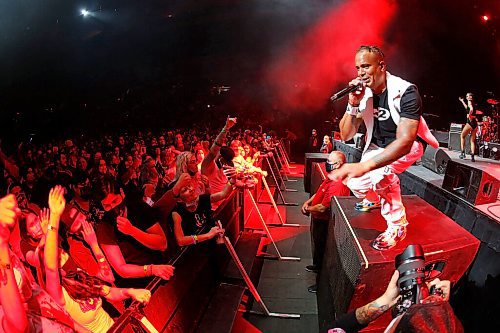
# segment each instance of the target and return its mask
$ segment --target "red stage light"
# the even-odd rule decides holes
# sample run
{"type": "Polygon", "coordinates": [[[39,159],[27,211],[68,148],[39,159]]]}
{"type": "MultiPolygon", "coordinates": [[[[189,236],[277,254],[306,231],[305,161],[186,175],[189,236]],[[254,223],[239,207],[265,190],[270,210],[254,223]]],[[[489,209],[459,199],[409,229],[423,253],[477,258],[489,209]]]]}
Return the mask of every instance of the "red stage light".
{"type": "Polygon", "coordinates": [[[354,66],[354,52],[361,45],[377,45],[384,46],[383,34],[396,13],[397,5],[393,0],[351,0],[334,7],[289,48],[267,69],[266,79],[272,90],[275,101],[281,108],[304,109],[319,109],[324,105],[336,85],[343,84],[350,81],[356,74],[354,66]],[[360,13],[376,11],[377,15],[368,15],[359,20],[360,13]]]}
{"type": "Polygon", "coordinates": [[[490,17],[487,15],[483,15],[481,18],[483,22],[485,22],[489,21],[490,17]]]}

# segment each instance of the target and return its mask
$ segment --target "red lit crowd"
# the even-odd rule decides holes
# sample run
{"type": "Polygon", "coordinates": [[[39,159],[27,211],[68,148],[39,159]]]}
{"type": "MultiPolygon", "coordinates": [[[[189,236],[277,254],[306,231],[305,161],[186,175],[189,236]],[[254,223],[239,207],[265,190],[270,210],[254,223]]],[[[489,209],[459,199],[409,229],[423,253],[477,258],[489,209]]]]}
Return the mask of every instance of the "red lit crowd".
{"type": "Polygon", "coordinates": [[[172,249],[212,240],[225,231],[211,219],[212,211],[237,188],[252,185],[254,175],[264,172],[260,169],[262,154],[271,149],[277,137],[273,132],[267,134],[261,130],[244,130],[236,124],[236,118],[228,118],[221,129],[212,130],[199,127],[183,130],[171,130],[158,133],[145,132],[132,135],[107,136],[83,142],[74,139],[42,144],[21,144],[10,154],[0,149],[0,162],[3,172],[0,182],[0,301],[1,332],[106,332],[131,300],[147,303],[152,295],[145,287],[154,276],[168,281],[175,273],[174,267],[167,264],[172,249]]]}

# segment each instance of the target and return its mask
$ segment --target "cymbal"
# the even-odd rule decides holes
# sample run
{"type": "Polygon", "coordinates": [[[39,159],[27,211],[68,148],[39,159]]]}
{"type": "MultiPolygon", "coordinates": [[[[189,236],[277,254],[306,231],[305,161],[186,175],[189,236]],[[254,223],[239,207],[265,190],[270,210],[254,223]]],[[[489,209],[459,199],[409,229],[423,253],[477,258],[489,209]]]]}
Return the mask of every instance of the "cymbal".
{"type": "Polygon", "coordinates": [[[487,103],[492,105],[496,105],[500,103],[498,100],[491,98],[486,100],[487,103]]]}

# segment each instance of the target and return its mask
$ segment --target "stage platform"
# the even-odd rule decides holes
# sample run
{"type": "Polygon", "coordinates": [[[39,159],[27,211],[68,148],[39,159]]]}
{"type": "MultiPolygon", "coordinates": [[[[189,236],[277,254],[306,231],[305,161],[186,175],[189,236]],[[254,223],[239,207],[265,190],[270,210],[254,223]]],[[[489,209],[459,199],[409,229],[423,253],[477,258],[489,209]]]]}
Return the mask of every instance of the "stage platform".
{"type": "MultiPolygon", "coordinates": [[[[448,227],[438,228],[438,232],[430,240],[441,237],[434,245],[425,245],[426,253],[440,253],[435,249],[454,241],[456,228],[450,229],[449,224],[457,224],[481,241],[478,253],[462,280],[458,281],[453,289],[452,306],[468,332],[485,332],[483,323],[487,323],[491,327],[497,327],[498,321],[492,314],[498,307],[499,301],[497,296],[500,260],[499,256],[500,246],[499,234],[500,223],[463,200],[442,189],[443,177],[421,166],[413,166],[401,176],[404,194],[417,194],[422,200],[412,196],[408,200],[414,201],[413,205],[424,208],[413,209],[408,216],[413,220],[423,222],[417,215],[425,214],[435,216],[448,216],[448,227]],[[430,203],[424,205],[424,200],[430,203]]],[[[299,206],[286,207],[286,214],[287,223],[299,223],[301,228],[270,228],[279,248],[285,255],[302,257],[300,262],[283,262],[271,260],[264,261],[262,273],[258,285],[258,289],[265,302],[273,311],[302,314],[300,319],[291,320],[244,314],[237,316],[233,332],[242,333],[264,332],[268,333],[289,332],[319,332],[318,313],[315,294],[307,293],[307,287],[315,282],[315,275],[304,270],[305,265],[311,264],[309,224],[309,219],[301,214],[299,206]]],[[[292,178],[298,182],[286,184],[298,192],[285,192],[287,200],[302,203],[309,198],[310,194],[302,192],[301,165],[294,165],[295,174],[292,178]]],[[[371,231],[361,228],[360,241],[365,246],[383,230],[384,225],[378,214],[378,224],[371,231]]],[[[369,252],[367,256],[369,267],[377,267],[382,260],[390,261],[394,258],[380,252],[369,252]]],[[[361,156],[361,152],[352,146],[336,143],[337,149],[349,151],[350,161],[354,162],[355,155],[361,156]]],[[[413,242],[419,232],[412,232],[397,250],[401,250],[403,245],[413,242]]],[[[256,303],[247,305],[244,309],[261,310],[256,303]]],[[[478,159],[478,163],[490,163],[496,161],[478,159]]],[[[363,214],[374,217],[379,211],[363,214]]],[[[419,222],[410,227],[410,231],[414,231],[419,222]]],[[[310,172],[316,177],[320,177],[320,172],[310,172]]],[[[323,327],[331,327],[329,323],[322,323],[323,327]]],[[[392,270],[392,264],[388,264],[388,271],[392,270]]],[[[273,254],[273,249],[268,246],[268,251],[273,254]]],[[[434,219],[432,224],[436,226],[438,221],[434,219]]],[[[363,301],[356,298],[358,303],[363,301]]],[[[362,288],[356,291],[363,292],[362,288]]],[[[466,160],[462,163],[471,162],[466,160]]],[[[378,285],[381,289],[383,284],[378,285]]]]}
{"type": "MultiPolygon", "coordinates": [[[[320,277],[318,292],[318,307],[320,331],[325,333],[335,319],[332,314],[340,315],[361,307],[383,294],[395,268],[395,257],[411,244],[420,244],[425,254],[425,263],[434,276],[451,281],[454,285],[463,276],[477,253],[479,242],[476,238],[441,212],[417,196],[402,196],[409,222],[406,238],[398,243],[394,248],[386,251],[377,251],[369,245],[388,226],[378,210],[367,212],[359,212],[354,209],[355,204],[359,199],[352,197],[334,197],[331,204],[332,218],[328,226],[326,252],[320,277]]],[[[390,313],[373,322],[364,332],[383,332],[391,320],[390,313]]]]}
{"type": "MultiPolygon", "coordinates": [[[[417,163],[398,176],[401,181],[402,194],[406,195],[413,194],[417,195],[436,208],[470,233],[481,242],[478,253],[463,279],[458,282],[455,288],[457,290],[451,302],[457,315],[465,326],[467,332],[485,332],[484,327],[485,323],[489,327],[499,327],[500,319],[485,320],[494,314],[490,309],[500,309],[500,301],[497,296],[500,289],[500,200],[482,205],[474,205],[455,194],[443,188],[444,175],[440,175],[417,163]],[[473,308],[469,304],[474,304],[473,308]]],[[[464,159],[459,159],[459,152],[449,150],[445,147],[443,151],[449,156],[451,161],[483,171],[500,181],[500,161],[478,157],[476,157],[476,162],[470,162],[470,154],[464,159]]],[[[362,152],[353,145],[335,141],[335,149],[342,151],[347,155],[349,163],[359,161],[362,152]]]]}
{"type": "MultiPolygon", "coordinates": [[[[416,181],[424,185],[433,186],[442,190],[441,196],[445,197],[452,195],[463,202],[463,204],[467,205],[474,209],[478,210],[491,219],[500,224],[500,198],[497,198],[497,202],[474,206],[469,203],[450,193],[442,188],[444,175],[440,175],[418,163],[407,169],[407,171],[400,176],[403,187],[410,191],[405,194],[410,194],[414,193],[420,196],[422,193],[417,193],[411,189],[414,187],[411,183],[416,181]]],[[[464,160],[459,158],[460,152],[456,151],[452,151],[445,148],[442,150],[454,161],[461,164],[471,166],[475,168],[486,172],[500,181],[500,161],[475,156],[476,162],[472,162],[468,154],[464,160]]],[[[357,162],[361,157],[361,149],[355,148],[354,144],[346,144],[339,141],[335,141],[335,148],[343,152],[348,158],[348,162],[357,162]]]]}

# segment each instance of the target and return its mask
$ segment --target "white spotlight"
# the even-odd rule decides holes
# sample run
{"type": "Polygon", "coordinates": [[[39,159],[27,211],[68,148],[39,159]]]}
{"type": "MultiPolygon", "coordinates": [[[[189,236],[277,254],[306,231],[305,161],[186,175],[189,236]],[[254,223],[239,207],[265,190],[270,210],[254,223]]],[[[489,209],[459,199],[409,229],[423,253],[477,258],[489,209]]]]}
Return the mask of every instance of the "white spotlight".
{"type": "Polygon", "coordinates": [[[88,10],[84,9],[81,10],[81,15],[83,15],[85,17],[89,15],[90,13],[88,10]]]}

